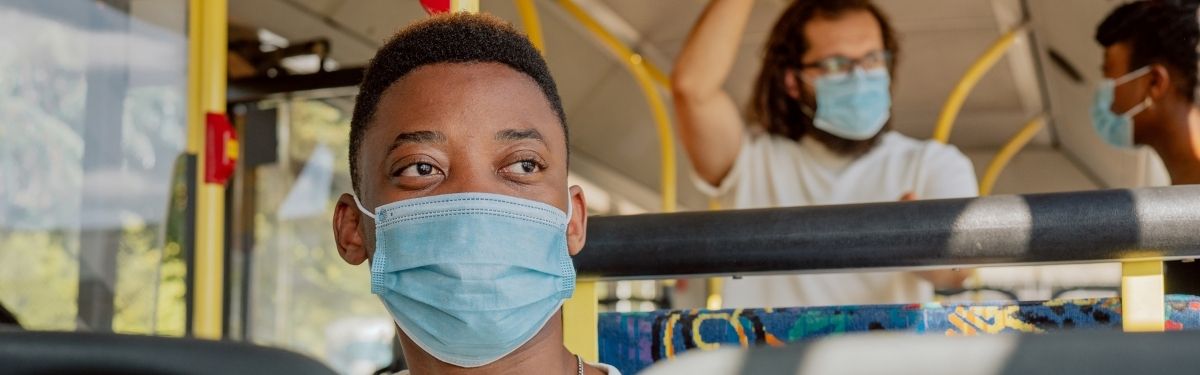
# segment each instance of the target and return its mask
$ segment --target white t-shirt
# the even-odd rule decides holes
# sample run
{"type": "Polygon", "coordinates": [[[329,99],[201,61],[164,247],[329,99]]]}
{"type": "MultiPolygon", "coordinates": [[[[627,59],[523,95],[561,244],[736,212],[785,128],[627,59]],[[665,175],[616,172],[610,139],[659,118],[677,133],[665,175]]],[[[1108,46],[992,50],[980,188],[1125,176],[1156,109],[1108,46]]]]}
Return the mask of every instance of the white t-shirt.
{"type": "MultiPolygon", "coordinates": [[[[895,202],[910,193],[917,199],[963,198],[977,196],[978,188],[972,164],[957,148],[932,141],[920,141],[889,130],[872,150],[856,158],[838,155],[814,139],[805,136],[799,143],[783,137],[760,133],[747,134],[736,161],[722,183],[715,187],[693,175],[696,187],[711,197],[717,198],[723,208],[733,209],[882,202],[895,202]]],[[[733,308],[881,304],[926,302],[932,299],[932,286],[913,274],[900,272],[874,272],[876,273],[760,276],[725,281],[723,293],[725,307],[733,308]]]]}

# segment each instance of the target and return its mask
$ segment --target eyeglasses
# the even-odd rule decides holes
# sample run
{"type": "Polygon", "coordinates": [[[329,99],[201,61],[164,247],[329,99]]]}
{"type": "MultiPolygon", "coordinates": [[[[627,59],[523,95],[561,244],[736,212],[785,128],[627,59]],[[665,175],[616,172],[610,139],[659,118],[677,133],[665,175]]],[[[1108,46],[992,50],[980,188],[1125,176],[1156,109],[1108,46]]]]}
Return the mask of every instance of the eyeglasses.
{"type": "Polygon", "coordinates": [[[819,69],[821,75],[849,74],[856,66],[865,70],[871,70],[881,68],[887,68],[891,61],[892,57],[890,52],[882,50],[877,50],[857,59],[853,59],[843,56],[833,56],[810,63],[805,63],[799,66],[803,69],[819,69]]]}

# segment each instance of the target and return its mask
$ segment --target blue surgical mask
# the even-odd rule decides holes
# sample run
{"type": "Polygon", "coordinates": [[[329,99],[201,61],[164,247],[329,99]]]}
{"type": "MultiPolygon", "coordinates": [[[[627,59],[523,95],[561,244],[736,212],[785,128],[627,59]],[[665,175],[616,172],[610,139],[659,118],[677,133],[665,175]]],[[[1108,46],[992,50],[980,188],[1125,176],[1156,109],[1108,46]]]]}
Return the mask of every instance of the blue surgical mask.
{"type": "Polygon", "coordinates": [[[830,74],[822,76],[815,81],[815,86],[817,108],[813,121],[815,127],[836,136],[851,140],[865,140],[874,136],[880,131],[890,118],[890,77],[888,71],[883,68],[868,70],[857,68],[848,73],[830,74]]]}
{"type": "Polygon", "coordinates": [[[376,245],[371,264],[371,291],[379,296],[402,331],[426,352],[443,362],[462,367],[477,367],[491,363],[511,353],[534,337],[574,292],[575,270],[568,251],[566,233],[570,214],[548,204],[502,195],[479,193],[458,193],[398,201],[379,207],[373,215],[356,200],[361,211],[376,220],[376,245]]]}
{"type": "Polygon", "coordinates": [[[1097,87],[1091,112],[1094,128],[1098,134],[1104,141],[1113,146],[1123,148],[1133,148],[1133,117],[1152,105],[1149,96],[1142,102],[1122,114],[1113,113],[1111,109],[1114,99],[1114,92],[1116,87],[1139,77],[1149,72],[1151,67],[1147,66],[1126,74],[1116,79],[1105,79],[1100,82],[1097,87]]]}

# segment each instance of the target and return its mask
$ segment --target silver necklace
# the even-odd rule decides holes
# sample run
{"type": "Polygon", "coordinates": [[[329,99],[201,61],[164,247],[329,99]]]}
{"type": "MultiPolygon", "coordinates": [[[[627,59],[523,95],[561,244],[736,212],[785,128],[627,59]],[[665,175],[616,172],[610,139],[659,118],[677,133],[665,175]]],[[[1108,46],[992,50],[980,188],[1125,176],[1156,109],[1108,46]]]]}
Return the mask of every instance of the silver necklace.
{"type": "Polygon", "coordinates": [[[578,371],[577,373],[578,375],[582,375],[584,374],[583,363],[580,356],[579,355],[575,355],[575,356],[577,360],[577,367],[578,371]]]}

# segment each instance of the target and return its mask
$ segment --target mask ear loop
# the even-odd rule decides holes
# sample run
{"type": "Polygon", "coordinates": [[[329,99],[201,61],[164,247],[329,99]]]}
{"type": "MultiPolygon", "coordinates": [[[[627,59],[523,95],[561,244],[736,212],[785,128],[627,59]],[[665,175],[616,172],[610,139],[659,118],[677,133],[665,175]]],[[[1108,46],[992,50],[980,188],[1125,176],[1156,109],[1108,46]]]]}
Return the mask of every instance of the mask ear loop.
{"type": "Polygon", "coordinates": [[[1120,116],[1131,118],[1136,115],[1148,108],[1152,106],[1152,102],[1150,98],[1146,97],[1146,99],[1120,116]]]}
{"type": "Polygon", "coordinates": [[[1148,73],[1152,67],[1149,66],[1143,66],[1143,67],[1128,73],[1114,80],[1114,87],[1121,85],[1148,73]]]}
{"type": "MultiPolygon", "coordinates": [[[[1114,91],[1116,87],[1140,77],[1150,72],[1151,66],[1147,65],[1126,74],[1113,80],[1114,91]]],[[[1146,97],[1142,102],[1125,112],[1120,116],[1131,118],[1153,105],[1149,97],[1146,97]]]]}
{"type": "Polygon", "coordinates": [[[356,194],[352,194],[357,207],[362,213],[369,217],[373,220],[376,220],[376,215],[369,211],[365,209],[359,198],[356,194]]]}
{"type": "Polygon", "coordinates": [[[572,217],[573,213],[573,194],[572,196],[569,186],[567,189],[567,205],[568,207],[566,212],[567,222],[569,223],[572,217]]]}

